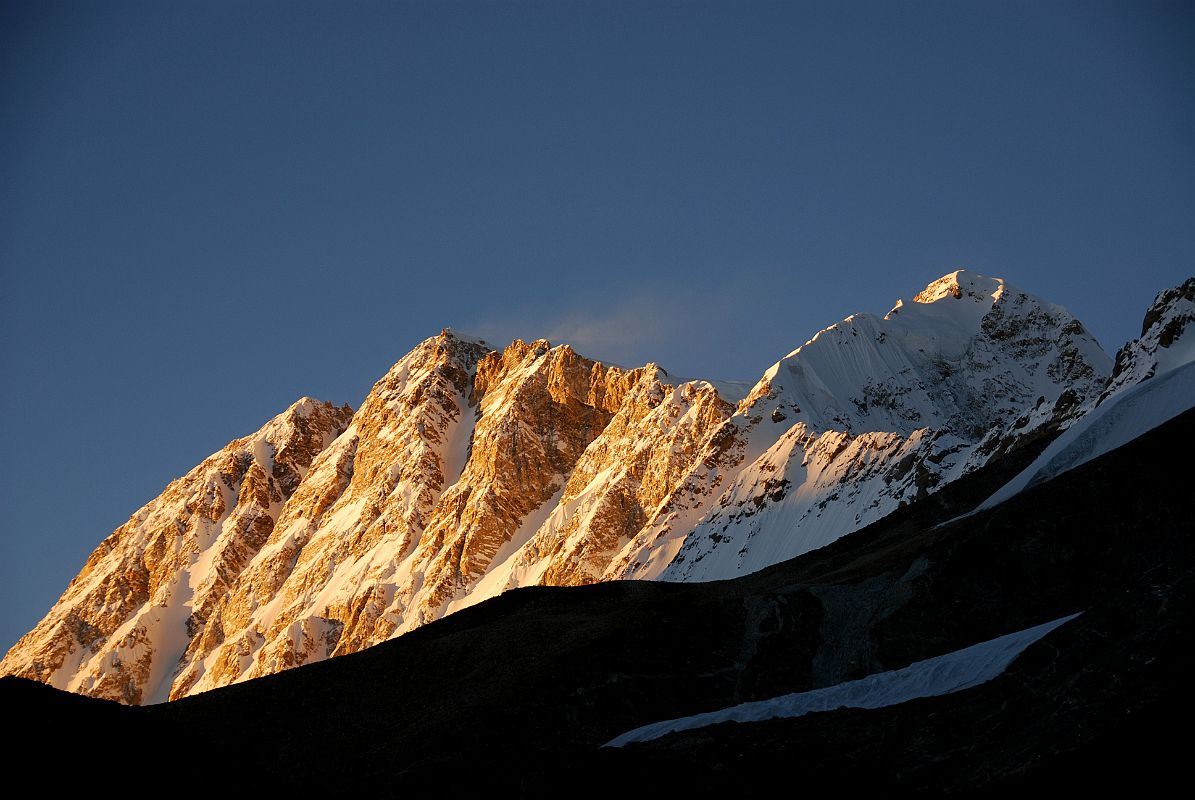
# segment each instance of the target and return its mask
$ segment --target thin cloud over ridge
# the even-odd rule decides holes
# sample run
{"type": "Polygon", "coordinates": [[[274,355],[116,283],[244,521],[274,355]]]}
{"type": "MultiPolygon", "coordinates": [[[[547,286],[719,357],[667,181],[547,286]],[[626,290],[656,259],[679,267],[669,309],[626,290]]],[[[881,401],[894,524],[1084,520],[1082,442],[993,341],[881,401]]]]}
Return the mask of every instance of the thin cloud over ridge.
{"type": "Polygon", "coordinates": [[[734,322],[728,319],[720,320],[716,330],[708,323],[708,309],[717,303],[717,298],[696,292],[668,293],[658,290],[640,289],[610,302],[600,302],[547,312],[536,311],[489,318],[471,323],[461,328],[486,339],[492,347],[501,347],[516,338],[527,340],[545,338],[554,344],[568,344],[584,356],[631,369],[653,361],[671,372],[681,366],[669,363],[668,357],[681,341],[690,344],[696,338],[716,338],[727,335],[734,322]]]}

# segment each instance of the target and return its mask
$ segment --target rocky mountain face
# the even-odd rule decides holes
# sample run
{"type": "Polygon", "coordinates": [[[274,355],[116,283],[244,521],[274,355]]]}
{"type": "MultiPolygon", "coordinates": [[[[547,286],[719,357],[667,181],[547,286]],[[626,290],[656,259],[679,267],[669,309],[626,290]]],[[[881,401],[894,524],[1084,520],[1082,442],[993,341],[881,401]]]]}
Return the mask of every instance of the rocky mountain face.
{"type": "Polygon", "coordinates": [[[11,649],[0,671],[34,678],[75,692],[135,704],[162,700],[182,657],[203,630],[195,624],[221,605],[242,572],[254,563],[284,507],[295,496],[314,459],[348,425],[352,410],[303,398],[251,436],[234,441],[171,484],[99,545],[47,616],[11,649]]]}
{"type": "Polygon", "coordinates": [[[1195,359],[1195,336],[1182,336],[1195,320],[1195,276],[1178,286],[1161,292],[1147,311],[1143,320],[1141,337],[1124,345],[1117,353],[1113,374],[1097,402],[1102,403],[1114,394],[1185,362],[1195,359]]]}
{"type": "Polygon", "coordinates": [[[45,619],[7,654],[0,671],[132,705],[172,699],[369,647],[519,585],[575,585],[625,577],[688,581],[734,577],[823,546],[939,489],[1013,450],[1063,429],[1095,403],[1107,384],[1112,362],[1069,312],[993,279],[961,271],[943,277],[884,317],[857,314],[823,331],[771,367],[742,400],[706,381],[677,381],[655,364],[628,370],[591,361],[564,345],[516,341],[501,351],[447,330],[412,349],[377,383],[356,413],[304,399],[253,436],[234,442],[178,481],[105,540],[45,619]]]}

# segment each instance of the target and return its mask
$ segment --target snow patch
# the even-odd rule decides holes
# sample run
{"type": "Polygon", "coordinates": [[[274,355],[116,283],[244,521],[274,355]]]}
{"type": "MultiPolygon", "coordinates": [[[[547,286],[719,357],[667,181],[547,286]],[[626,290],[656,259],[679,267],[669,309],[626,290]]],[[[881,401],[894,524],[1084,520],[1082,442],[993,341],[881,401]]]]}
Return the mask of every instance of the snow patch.
{"type": "Polygon", "coordinates": [[[463,393],[458,393],[455,400],[458,411],[457,419],[449,423],[448,439],[441,455],[444,472],[444,481],[443,488],[446,490],[460,479],[465,467],[478,412],[468,404],[468,400],[463,393]]]}
{"type": "Polygon", "coordinates": [[[849,708],[874,709],[898,704],[914,699],[954,693],[990,681],[1002,673],[1020,653],[1055,629],[1078,616],[1074,614],[940,656],[914,663],[902,669],[875,674],[862,679],[810,691],[779,696],[768,700],[745,703],[716,711],[648,724],[625,733],[609,741],[604,747],[621,747],[627,744],[653,740],[668,734],[726,722],[754,722],[777,718],[794,718],[815,712],[849,708]]]}

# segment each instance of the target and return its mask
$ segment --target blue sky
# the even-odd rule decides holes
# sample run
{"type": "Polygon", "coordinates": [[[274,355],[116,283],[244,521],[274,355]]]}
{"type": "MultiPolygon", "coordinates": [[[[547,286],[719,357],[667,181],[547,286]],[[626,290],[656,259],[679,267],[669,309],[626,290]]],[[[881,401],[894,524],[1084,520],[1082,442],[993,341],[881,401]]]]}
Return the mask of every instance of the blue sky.
{"type": "Polygon", "coordinates": [[[357,405],[379,375],[417,342],[449,325],[493,339],[549,337],[621,364],[654,360],[685,376],[751,379],[818,329],[858,310],[882,313],[938,276],[961,266],[992,274],[1072,309],[1111,352],[1135,333],[1152,295],[1195,271],[1195,108],[1195,14],[1190,3],[926,2],[638,3],[9,2],[0,7],[0,353],[4,450],[0,462],[0,649],[34,625],[105,534],[209,453],[257,427],[302,394],[357,405]]]}

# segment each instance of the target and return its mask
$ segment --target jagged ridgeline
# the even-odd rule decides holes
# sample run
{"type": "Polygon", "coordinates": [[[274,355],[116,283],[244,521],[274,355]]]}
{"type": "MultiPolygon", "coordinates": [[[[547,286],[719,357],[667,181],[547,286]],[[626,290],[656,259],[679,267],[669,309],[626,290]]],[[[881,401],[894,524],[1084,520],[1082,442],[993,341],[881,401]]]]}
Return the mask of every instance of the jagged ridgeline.
{"type": "Polygon", "coordinates": [[[1070,313],[996,279],[961,271],[944,277],[882,317],[859,313],[826,329],[770,367],[753,387],[676,379],[654,364],[628,370],[591,361],[564,344],[516,341],[501,351],[448,330],[419,344],[378,381],[357,412],[304,398],[248,437],[236,440],[178,480],[103,541],[48,615],[7,654],[0,670],[74,691],[133,704],[162,701],[360,650],[518,586],[582,584],[611,579],[712,580],[748,573],[827,544],[1019,447],[1051,437],[1095,406],[1102,393],[1118,391],[1146,377],[1176,319],[1193,317],[1195,281],[1173,291],[1140,341],[1123,350],[1111,385],[1112,361],[1070,313]]]}

